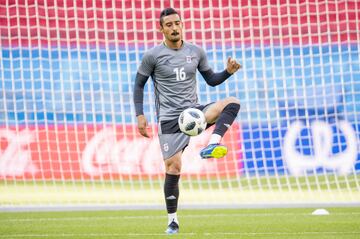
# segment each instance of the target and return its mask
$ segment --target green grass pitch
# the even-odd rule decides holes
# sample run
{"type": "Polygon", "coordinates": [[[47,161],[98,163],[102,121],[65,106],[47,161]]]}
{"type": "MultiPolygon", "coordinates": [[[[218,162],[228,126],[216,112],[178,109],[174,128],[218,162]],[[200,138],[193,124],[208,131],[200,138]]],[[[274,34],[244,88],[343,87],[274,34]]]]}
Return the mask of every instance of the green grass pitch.
{"type": "Polygon", "coordinates": [[[360,207],[346,207],[342,208],[327,208],[331,215],[316,216],[311,214],[314,208],[268,209],[239,209],[179,210],[180,231],[178,235],[168,235],[164,234],[167,218],[165,211],[159,210],[92,211],[60,212],[0,212],[0,237],[9,239],[16,238],[74,238],[78,239],[89,238],[162,238],[217,238],[256,238],[277,239],[281,238],[314,239],[325,239],[360,238],[360,207]]]}

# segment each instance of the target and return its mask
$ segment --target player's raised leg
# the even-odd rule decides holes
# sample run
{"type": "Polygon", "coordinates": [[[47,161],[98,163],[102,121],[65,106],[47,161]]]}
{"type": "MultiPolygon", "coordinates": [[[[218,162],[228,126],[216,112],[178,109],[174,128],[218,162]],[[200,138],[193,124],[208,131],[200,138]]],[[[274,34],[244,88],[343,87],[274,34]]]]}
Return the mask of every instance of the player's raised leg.
{"type": "Polygon", "coordinates": [[[226,132],[230,127],[234,121],[240,109],[240,102],[237,98],[233,97],[228,97],[227,99],[221,100],[210,105],[205,112],[205,117],[208,123],[210,124],[215,122],[215,128],[212,134],[208,144],[202,151],[201,149],[200,156],[203,158],[219,158],[224,157],[227,153],[227,146],[220,144],[222,138],[226,132]]]}

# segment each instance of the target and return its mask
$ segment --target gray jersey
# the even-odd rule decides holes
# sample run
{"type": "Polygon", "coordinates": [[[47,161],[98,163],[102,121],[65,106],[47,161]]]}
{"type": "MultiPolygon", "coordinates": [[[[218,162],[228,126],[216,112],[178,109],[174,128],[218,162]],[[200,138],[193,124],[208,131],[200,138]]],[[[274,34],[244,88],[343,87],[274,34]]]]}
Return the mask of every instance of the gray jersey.
{"type": "Polygon", "coordinates": [[[151,76],[154,84],[155,92],[155,101],[158,120],[162,121],[176,118],[186,108],[198,105],[196,74],[196,70],[205,71],[211,69],[207,60],[206,54],[202,48],[190,43],[184,42],[181,48],[176,50],[169,48],[162,43],[145,53],[138,71],[142,75],[147,76],[151,76]]]}

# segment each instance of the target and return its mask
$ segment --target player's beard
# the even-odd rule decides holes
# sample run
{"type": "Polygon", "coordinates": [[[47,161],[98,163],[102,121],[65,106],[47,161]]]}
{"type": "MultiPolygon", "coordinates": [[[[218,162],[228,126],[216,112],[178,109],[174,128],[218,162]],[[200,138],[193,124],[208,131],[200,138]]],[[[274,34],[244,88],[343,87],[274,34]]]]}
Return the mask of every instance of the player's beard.
{"type": "Polygon", "coordinates": [[[172,42],[177,43],[175,42],[181,41],[181,34],[179,33],[175,35],[171,34],[171,36],[169,40],[172,42]]]}

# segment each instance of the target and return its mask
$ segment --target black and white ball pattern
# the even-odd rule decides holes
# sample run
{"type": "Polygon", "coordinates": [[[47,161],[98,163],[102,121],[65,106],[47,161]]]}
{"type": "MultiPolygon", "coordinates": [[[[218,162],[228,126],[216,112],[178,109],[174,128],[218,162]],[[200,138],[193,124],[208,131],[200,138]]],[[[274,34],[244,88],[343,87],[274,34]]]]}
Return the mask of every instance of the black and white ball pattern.
{"type": "Polygon", "coordinates": [[[204,113],[198,109],[194,108],[189,108],[185,110],[180,114],[178,122],[180,130],[184,133],[190,136],[194,136],[198,135],[203,132],[206,128],[206,124],[207,125],[204,113]]]}

